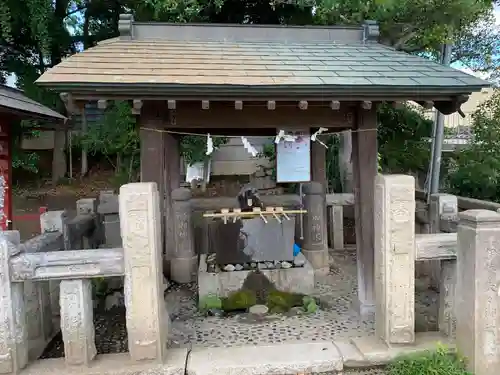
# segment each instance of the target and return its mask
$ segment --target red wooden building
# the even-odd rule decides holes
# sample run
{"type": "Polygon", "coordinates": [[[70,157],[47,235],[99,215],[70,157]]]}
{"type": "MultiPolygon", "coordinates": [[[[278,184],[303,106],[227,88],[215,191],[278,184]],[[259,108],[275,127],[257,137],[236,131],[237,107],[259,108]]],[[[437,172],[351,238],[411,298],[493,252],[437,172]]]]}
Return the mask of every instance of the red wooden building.
{"type": "Polygon", "coordinates": [[[11,146],[12,142],[12,130],[13,126],[19,126],[20,120],[29,119],[38,119],[53,125],[64,123],[66,121],[66,117],[39,103],[25,96],[21,91],[4,85],[0,85],[0,230],[7,230],[11,228],[13,216],[12,195],[12,150],[11,146]]]}

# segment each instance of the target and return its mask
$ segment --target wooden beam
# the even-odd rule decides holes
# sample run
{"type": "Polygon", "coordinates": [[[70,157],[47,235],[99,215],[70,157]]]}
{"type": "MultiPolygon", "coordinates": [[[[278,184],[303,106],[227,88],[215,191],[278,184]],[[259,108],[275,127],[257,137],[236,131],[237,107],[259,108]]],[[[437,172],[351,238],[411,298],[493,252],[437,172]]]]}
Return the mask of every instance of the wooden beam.
{"type": "Polygon", "coordinates": [[[143,104],[142,100],[135,99],[137,100],[133,100],[132,105],[132,114],[135,115],[140,115],[143,104]]]}
{"type": "Polygon", "coordinates": [[[210,107],[210,102],[207,100],[202,100],[202,109],[204,110],[208,110],[210,107]]]}
{"type": "Polygon", "coordinates": [[[76,114],[80,113],[79,105],[77,103],[73,98],[72,94],[65,92],[64,92],[60,94],[60,98],[63,103],[64,103],[66,110],[69,114],[76,114]]]}
{"type": "Polygon", "coordinates": [[[362,101],[361,104],[361,108],[365,110],[371,110],[372,106],[372,102],[370,101],[362,101]]]}
{"type": "Polygon", "coordinates": [[[301,110],[307,110],[308,106],[308,102],[303,100],[304,101],[300,101],[298,105],[301,110]]]}
{"type": "Polygon", "coordinates": [[[433,108],[434,106],[434,102],[432,101],[426,101],[421,104],[425,110],[426,109],[429,110],[433,108]]]}
{"type": "MultiPolygon", "coordinates": [[[[310,106],[306,112],[297,107],[297,103],[290,102],[286,105],[276,106],[276,110],[268,110],[265,104],[258,105],[245,103],[241,110],[234,110],[234,101],[227,103],[210,102],[210,110],[203,110],[198,102],[182,102],[178,101],[176,110],[169,110],[162,108],[160,102],[150,104],[152,110],[157,112],[160,117],[169,121],[162,121],[163,127],[169,127],[187,131],[187,129],[203,128],[203,134],[207,128],[233,129],[240,128],[248,131],[254,128],[280,128],[284,126],[303,129],[311,124],[320,125],[326,128],[346,128],[345,113],[349,108],[345,107],[338,111],[332,111],[326,102],[324,106],[310,106]],[[155,104],[160,108],[154,108],[155,104]]],[[[147,112],[144,108],[142,113],[147,112]]]]}
{"type": "Polygon", "coordinates": [[[267,109],[270,110],[275,110],[276,108],[276,102],[274,101],[267,101],[267,109]]]}
{"type": "Polygon", "coordinates": [[[174,100],[169,100],[167,101],[168,109],[171,110],[175,110],[176,108],[176,101],[174,100]]]}
{"type": "Polygon", "coordinates": [[[98,100],[97,105],[98,103],[98,108],[102,110],[105,110],[107,107],[107,100],[106,100],[100,99],[102,100],[98,100]]]}
{"type": "Polygon", "coordinates": [[[330,108],[333,110],[339,110],[340,108],[340,102],[338,101],[331,101],[330,104],[330,108]]]}
{"type": "Polygon", "coordinates": [[[243,106],[243,102],[241,101],[235,101],[235,109],[238,110],[242,110],[243,106]]]}

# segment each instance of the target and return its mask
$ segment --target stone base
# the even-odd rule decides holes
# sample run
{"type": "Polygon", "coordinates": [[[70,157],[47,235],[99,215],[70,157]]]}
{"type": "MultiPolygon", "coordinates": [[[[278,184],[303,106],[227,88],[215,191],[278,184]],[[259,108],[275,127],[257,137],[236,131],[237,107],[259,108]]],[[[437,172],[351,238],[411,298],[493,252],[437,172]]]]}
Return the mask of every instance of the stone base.
{"type": "Polygon", "coordinates": [[[196,274],[198,263],[198,256],[197,255],[187,258],[174,258],[170,260],[170,279],[175,282],[182,284],[192,282],[196,280],[196,274]]]}
{"type": "MultiPolygon", "coordinates": [[[[200,262],[198,272],[198,294],[200,299],[209,296],[227,297],[230,293],[238,291],[241,289],[245,280],[253,270],[245,270],[229,272],[223,272],[209,273],[207,270],[206,253],[200,256],[200,262]]],[[[285,269],[263,269],[259,271],[271,281],[278,290],[309,295],[313,293],[315,284],[314,277],[314,270],[307,260],[303,267],[297,267],[285,269]]]]}

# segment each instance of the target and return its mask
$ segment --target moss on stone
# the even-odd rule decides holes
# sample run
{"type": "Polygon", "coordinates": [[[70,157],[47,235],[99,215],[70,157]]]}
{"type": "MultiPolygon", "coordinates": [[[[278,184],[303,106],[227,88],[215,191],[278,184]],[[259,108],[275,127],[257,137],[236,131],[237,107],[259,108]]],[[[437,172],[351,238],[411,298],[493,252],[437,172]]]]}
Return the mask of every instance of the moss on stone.
{"type": "Polygon", "coordinates": [[[202,311],[207,311],[211,309],[222,309],[222,301],[218,296],[214,295],[209,295],[199,300],[199,309],[202,311]]]}
{"type": "Polygon", "coordinates": [[[266,304],[269,309],[271,313],[283,313],[288,311],[294,307],[303,306],[303,301],[304,295],[302,294],[286,292],[275,290],[269,292],[267,299],[266,304]]]}
{"type": "Polygon", "coordinates": [[[302,301],[305,312],[311,314],[316,312],[318,308],[316,301],[313,297],[309,296],[304,296],[302,301]]]}
{"type": "Polygon", "coordinates": [[[257,299],[256,295],[254,291],[244,289],[239,291],[232,293],[226,298],[222,298],[222,310],[226,312],[246,310],[257,303],[257,299]]]}

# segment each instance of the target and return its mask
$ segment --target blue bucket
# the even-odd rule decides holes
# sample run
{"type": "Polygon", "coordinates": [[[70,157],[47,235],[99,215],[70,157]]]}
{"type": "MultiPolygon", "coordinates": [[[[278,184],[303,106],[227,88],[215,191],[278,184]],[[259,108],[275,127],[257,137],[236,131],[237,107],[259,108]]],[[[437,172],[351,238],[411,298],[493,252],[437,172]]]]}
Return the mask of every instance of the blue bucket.
{"type": "Polygon", "coordinates": [[[301,248],[296,244],[294,244],[293,251],[293,256],[297,256],[301,251],[301,248]]]}

